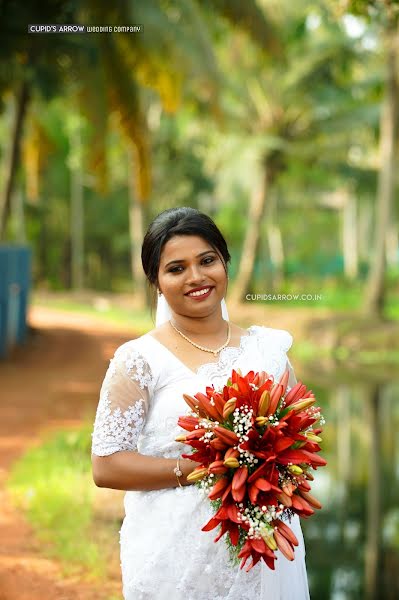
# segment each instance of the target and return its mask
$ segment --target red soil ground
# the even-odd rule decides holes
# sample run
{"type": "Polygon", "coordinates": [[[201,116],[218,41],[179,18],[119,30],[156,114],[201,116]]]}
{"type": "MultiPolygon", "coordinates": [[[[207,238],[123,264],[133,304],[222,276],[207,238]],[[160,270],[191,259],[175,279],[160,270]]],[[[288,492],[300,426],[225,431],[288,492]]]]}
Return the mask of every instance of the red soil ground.
{"type": "Polygon", "coordinates": [[[56,560],[45,558],[38,542],[25,518],[13,505],[3,486],[12,465],[24,451],[38,442],[44,431],[78,424],[89,416],[94,415],[98,399],[98,393],[108,360],[116,346],[135,335],[131,332],[118,332],[96,320],[79,317],[72,317],[66,313],[37,309],[32,312],[30,321],[35,330],[27,344],[13,353],[11,357],[0,363],[0,507],[0,600],[106,600],[111,597],[121,598],[119,566],[119,542],[116,535],[113,554],[115,560],[106,583],[90,582],[83,575],[66,578],[62,576],[62,569],[56,560]]]}

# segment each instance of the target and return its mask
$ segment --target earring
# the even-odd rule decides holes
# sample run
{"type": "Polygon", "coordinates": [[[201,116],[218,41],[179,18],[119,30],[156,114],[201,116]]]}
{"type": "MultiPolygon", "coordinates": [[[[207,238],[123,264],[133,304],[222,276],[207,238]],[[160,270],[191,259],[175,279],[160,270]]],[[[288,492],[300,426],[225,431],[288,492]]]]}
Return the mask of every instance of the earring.
{"type": "Polygon", "coordinates": [[[162,293],[159,288],[157,291],[159,297],[162,296],[162,293]]]}

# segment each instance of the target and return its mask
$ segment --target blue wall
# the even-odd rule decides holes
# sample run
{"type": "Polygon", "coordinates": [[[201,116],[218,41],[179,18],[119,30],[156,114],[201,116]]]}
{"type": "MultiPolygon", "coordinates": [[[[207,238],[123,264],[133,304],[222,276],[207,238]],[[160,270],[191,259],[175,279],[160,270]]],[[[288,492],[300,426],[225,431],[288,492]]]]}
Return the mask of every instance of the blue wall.
{"type": "Polygon", "coordinates": [[[27,331],[27,315],[28,297],[31,281],[31,253],[30,249],[26,247],[6,245],[0,245],[0,358],[5,357],[10,349],[15,345],[23,343],[26,337],[27,331]]]}

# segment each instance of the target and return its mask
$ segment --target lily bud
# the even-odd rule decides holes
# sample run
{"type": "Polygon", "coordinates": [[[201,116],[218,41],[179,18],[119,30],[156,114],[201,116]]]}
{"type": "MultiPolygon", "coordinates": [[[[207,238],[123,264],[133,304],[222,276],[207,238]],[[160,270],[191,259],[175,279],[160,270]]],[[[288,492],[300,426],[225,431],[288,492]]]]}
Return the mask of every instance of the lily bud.
{"type": "Polygon", "coordinates": [[[269,407],[270,401],[270,392],[266,389],[262,394],[260,400],[259,399],[258,413],[259,417],[264,417],[269,407]]]}
{"type": "Polygon", "coordinates": [[[237,435],[232,431],[220,426],[215,426],[213,431],[224,443],[228,445],[233,446],[239,443],[239,439],[237,435]]]}
{"type": "Polygon", "coordinates": [[[237,399],[238,398],[232,397],[225,404],[223,410],[223,418],[226,419],[233,413],[236,407],[236,403],[237,399]]]}
{"type": "Polygon", "coordinates": [[[186,479],[190,482],[195,482],[200,480],[204,478],[208,473],[208,468],[204,467],[198,467],[188,475],[186,479]]]}
{"type": "Polygon", "coordinates": [[[311,406],[316,402],[316,398],[306,398],[292,404],[289,408],[295,412],[299,412],[311,406]]]}
{"type": "Polygon", "coordinates": [[[228,479],[224,477],[221,477],[215,484],[212,489],[208,496],[211,500],[214,500],[221,497],[226,489],[228,487],[229,483],[228,479]]]}
{"type": "Polygon", "coordinates": [[[290,375],[289,369],[286,369],[279,382],[279,383],[282,387],[282,395],[284,395],[285,394],[289,378],[289,373],[290,375]]]}
{"type": "Polygon", "coordinates": [[[226,467],[233,468],[238,468],[240,465],[236,457],[230,457],[226,459],[225,459],[223,463],[226,467]]]}
{"type": "Polygon", "coordinates": [[[311,432],[309,432],[305,434],[308,440],[312,442],[318,443],[322,442],[322,438],[311,432]]]}
{"type": "Polygon", "coordinates": [[[228,471],[227,470],[226,465],[225,467],[222,460],[216,460],[210,464],[208,469],[210,473],[219,474],[223,474],[228,471]]]}
{"type": "Polygon", "coordinates": [[[294,552],[292,547],[289,541],[277,530],[274,531],[274,536],[276,540],[279,549],[286,558],[291,561],[294,560],[294,552]]]}
{"type": "Polygon", "coordinates": [[[314,497],[309,493],[305,491],[300,491],[301,496],[313,507],[319,509],[323,508],[322,507],[321,503],[314,497]]]}
{"type": "Polygon", "coordinates": [[[280,492],[281,493],[276,494],[276,498],[283,504],[287,507],[291,507],[292,505],[292,497],[287,495],[284,491],[280,492]]]}
{"type": "Polygon", "coordinates": [[[296,475],[299,475],[303,473],[303,469],[297,465],[290,465],[288,468],[288,470],[292,473],[296,475]]]}
{"type": "Polygon", "coordinates": [[[235,502],[242,502],[245,496],[246,491],[246,487],[245,484],[240,487],[234,489],[232,485],[232,496],[235,502]]]}
{"type": "Polygon", "coordinates": [[[237,449],[233,447],[229,447],[225,453],[225,460],[232,457],[235,458],[239,458],[240,453],[239,453],[238,449],[237,449]]]}
{"type": "Polygon", "coordinates": [[[296,487],[300,490],[303,491],[307,491],[307,492],[311,490],[311,487],[305,477],[302,477],[298,486],[296,487]]]}
{"type": "Polygon", "coordinates": [[[278,548],[275,538],[273,534],[273,531],[269,531],[266,529],[262,530],[261,531],[261,536],[264,541],[269,548],[273,551],[277,550],[278,548]]]}
{"type": "Polygon", "coordinates": [[[227,446],[226,445],[222,440],[218,438],[214,438],[209,442],[211,446],[212,447],[217,451],[221,451],[225,450],[227,446]]]}
{"type": "Polygon", "coordinates": [[[281,489],[282,489],[284,493],[291,497],[296,488],[295,487],[291,482],[288,482],[284,484],[281,489]]]}
{"type": "Polygon", "coordinates": [[[185,401],[191,409],[194,412],[198,414],[200,413],[200,411],[197,400],[191,396],[187,394],[183,394],[183,397],[185,401]]]}
{"type": "Polygon", "coordinates": [[[268,423],[269,423],[269,419],[266,417],[262,416],[258,416],[257,418],[256,416],[256,424],[261,427],[262,427],[268,423]]]}
{"type": "Polygon", "coordinates": [[[177,442],[181,442],[184,443],[186,440],[186,436],[185,434],[181,434],[179,435],[175,438],[176,443],[177,442]]]}

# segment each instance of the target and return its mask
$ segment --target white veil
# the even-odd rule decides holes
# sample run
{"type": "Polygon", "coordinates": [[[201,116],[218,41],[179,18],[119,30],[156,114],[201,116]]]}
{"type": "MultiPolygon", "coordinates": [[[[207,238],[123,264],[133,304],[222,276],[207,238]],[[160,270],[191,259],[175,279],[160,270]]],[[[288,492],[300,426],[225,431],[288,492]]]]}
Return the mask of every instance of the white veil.
{"type": "MultiPolygon", "coordinates": [[[[169,304],[167,302],[163,294],[158,296],[156,316],[156,321],[155,325],[157,327],[170,320],[172,315],[169,304]]],[[[221,300],[222,316],[224,320],[229,321],[229,317],[225,299],[221,300]]]]}

